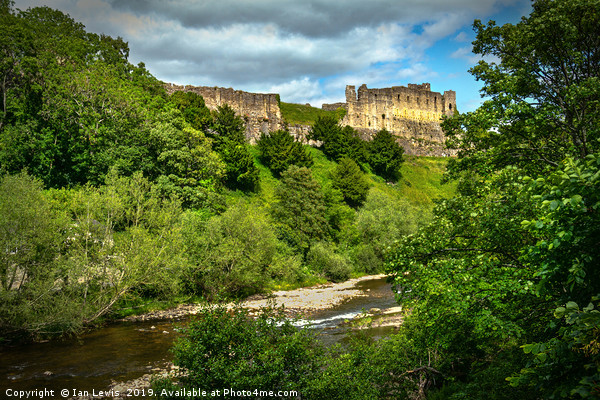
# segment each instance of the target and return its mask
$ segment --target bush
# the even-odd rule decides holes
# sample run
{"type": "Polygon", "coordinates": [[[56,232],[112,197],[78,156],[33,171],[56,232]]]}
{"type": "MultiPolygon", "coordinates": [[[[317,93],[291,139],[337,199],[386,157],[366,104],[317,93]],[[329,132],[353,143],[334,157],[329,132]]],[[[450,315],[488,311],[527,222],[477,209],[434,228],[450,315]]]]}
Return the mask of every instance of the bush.
{"type": "Polygon", "coordinates": [[[375,191],[371,191],[368,196],[364,206],[358,211],[357,216],[356,225],[361,242],[372,246],[379,258],[383,259],[384,252],[398,240],[405,235],[411,234],[416,231],[419,220],[418,211],[404,200],[399,198],[395,200],[383,192],[375,191]]]}
{"type": "MultiPolygon", "coordinates": [[[[179,384],[188,389],[201,388],[209,393],[218,390],[222,393],[224,388],[236,390],[291,391],[301,391],[320,371],[322,359],[322,351],[315,337],[307,329],[299,330],[283,315],[282,310],[263,309],[256,318],[252,318],[247,310],[237,307],[232,310],[222,307],[206,307],[199,312],[194,320],[183,331],[183,337],[176,342],[173,349],[175,364],[185,369],[186,373],[179,377],[179,384]]],[[[176,390],[181,387],[163,380],[154,383],[154,388],[160,392],[164,389],[176,390]]],[[[167,399],[172,397],[160,396],[167,399]]],[[[209,396],[216,398],[223,396],[209,396]]]]}
{"type": "Polygon", "coordinates": [[[271,273],[270,267],[275,257],[278,245],[277,239],[266,216],[258,210],[242,203],[233,206],[221,215],[206,220],[194,213],[190,213],[185,217],[184,234],[188,249],[188,258],[191,264],[188,274],[188,290],[202,294],[210,298],[221,296],[232,296],[241,297],[262,291],[269,281],[271,273]]]}
{"type": "Polygon", "coordinates": [[[343,255],[336,253],[334,247],[326,243],[320,242],[314,244],[310,249],[307,255],[307,263],[316,271],[326,276],[330,281],[339,282],[349,279],[352,272],[352,268],[349,262],[343,255]]]}

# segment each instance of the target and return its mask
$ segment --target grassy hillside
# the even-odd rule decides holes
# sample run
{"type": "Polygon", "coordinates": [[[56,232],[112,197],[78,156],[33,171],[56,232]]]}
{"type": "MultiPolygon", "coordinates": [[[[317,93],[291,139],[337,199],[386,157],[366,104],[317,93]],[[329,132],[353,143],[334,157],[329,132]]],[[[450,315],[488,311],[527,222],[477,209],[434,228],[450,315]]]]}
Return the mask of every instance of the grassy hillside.
{"type": "Polygon", "coordinates": [[[319,117],[328,115],[336,117],[341,117],[345,114],[340,111],[327,111],[307,105],[281,102],[280,105],[282,117],[285,121],[291,124],[295,124],[312,125],[317,119],[319,117]]]}
{"type": "Polygon", "coordinates": [[[453,195],[456,187],[455,183],[442,184],[441,179],[446,167],[448,159],[441,157],[427,157],[405,156],[405,161],[402,167],[402,179],[396,184],[398,192],[410,202],[415,205],[429,207],[433,206],[433,200],[440,198],[448,198],[453,195]]]}
{"type": "MultiPolygon", "coordinates": [[[[434,200],[440,198],[449,198],[454,192],[456,184],[442,184],[441,179],[447,163],[447,158],[437,157],[428,157],[406,156],[402,169],[402,179],[394,184],[390,184],[380,177],[366,171],[372,186],[371,189],[382,192],[393,198],[402,198],[408,201],[412,205],[425,211],[431,210],[434,204],[434,200]]],[[[250,151],[255,158],[255,163],[260,171],[260,189],[258,193],[251,196],[250,201],[255,204],[267,206],[275,201],[274,192],[278,182],[267,167],[262,164],[258,158],[259,152],[257,146],[250,146],[250,151]]],[[[338,163],[328,160],[321,150],[310,147],[309,149],[314,161],[312,169],[313,175],[322,187],[329,185],[330,173],[338,163]]]]}

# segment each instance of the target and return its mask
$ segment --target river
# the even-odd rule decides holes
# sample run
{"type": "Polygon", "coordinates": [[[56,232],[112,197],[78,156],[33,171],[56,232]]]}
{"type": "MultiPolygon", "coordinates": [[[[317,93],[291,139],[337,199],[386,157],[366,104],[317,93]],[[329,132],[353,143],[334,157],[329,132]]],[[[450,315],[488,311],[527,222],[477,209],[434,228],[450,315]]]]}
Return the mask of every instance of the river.
{"type": "MultiPolygon", "coordinates": [[[[53,390],[57,393],[64,389],[93,391],[104,390],[114,381],[118,382],[131,380],[165,367],[171,359],[169,350],[177,335],[177,328],[186,322],[160,321],[128,322],[114,323],[72,339],[0,348],[0,393],[4,395],[7,389],[18,390],[53,390]]],[[[397,306],[390,286],[383,277],[359,282],[354,287],[366,295],[351,298],[334,307],[311,314],[310,318],[304,321],[298,321],[298,325],[307,325],[320,330],[322,340],[328,343],[336,342],[343,338],[347,328],[343,322],[351,319],[365,310],[369,310],[374,308],[384,310],[397,306]]],[[[372,328],[370,332],[376,336],[386,335],[392,328],[372,328]]]]}

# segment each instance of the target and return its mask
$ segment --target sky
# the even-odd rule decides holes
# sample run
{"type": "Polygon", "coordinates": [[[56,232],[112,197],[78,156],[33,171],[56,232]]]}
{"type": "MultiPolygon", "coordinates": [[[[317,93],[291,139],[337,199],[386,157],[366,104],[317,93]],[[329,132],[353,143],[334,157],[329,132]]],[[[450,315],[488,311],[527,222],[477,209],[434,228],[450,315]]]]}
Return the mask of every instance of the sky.
{"type": "Polygon", "coordinates": [[[458,111],[473,111],[483,102],[479,93],[481,86],[467,71],[479,60],[471,51],[475,35],[472,28],[473,20],[493,20],[500,24],[517,22],[531,11],[530,0],[220,0],[15,0],[15,7],[22,10],[43,5],[60,10],[85,25],[88,31],[121,37],[130,44],[130,63],[144,62],[149,72],[162,81],[185,85],[231,87],[238,90],[261,93],[280,93],[282,101],[320,106],[324,103],[344,102],[346,85],[366,84],[370,89],[429,82],[433,91],[456,90],[458,111]]]}

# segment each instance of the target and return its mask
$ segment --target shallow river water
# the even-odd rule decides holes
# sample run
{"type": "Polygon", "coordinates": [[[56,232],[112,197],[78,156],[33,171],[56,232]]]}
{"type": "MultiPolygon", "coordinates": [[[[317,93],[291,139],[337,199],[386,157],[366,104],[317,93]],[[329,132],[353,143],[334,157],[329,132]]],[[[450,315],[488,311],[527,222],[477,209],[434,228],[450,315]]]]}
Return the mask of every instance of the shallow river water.
{"type": "MultiPolygon", "coordinates": [[[[137,378],[165,366],[171,358],[169,350],[177,334],[176,328],[186,322],[158,321],[124,322],[108,325],[74,339],[31,344],[20,346],[0,348],[0,397],[4,396],[7,389],[18,390],[54,390],[56,394],[62,389],[91,391],[105,390],[114,381],[125,381],[137,378]]],[[[384,278],[359,282],[356,287],[368,296],[352,298],[333,308],[313,314],[309,320],[298,322],[321,330],[321,338],[327,343],[337,342],[344,336],[345,328],[340,324],[371,308],[387,309],[396,305],[390,286],[384,278]]],[[[380,328],[370,331],[374,336],[386,335],[390,328],[380,328]]]]}

